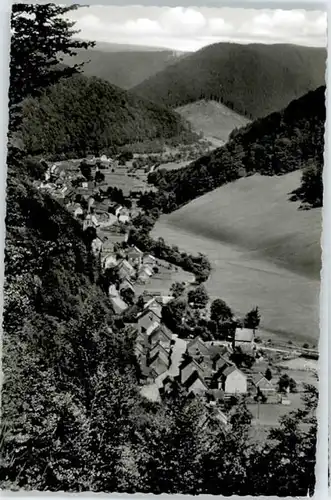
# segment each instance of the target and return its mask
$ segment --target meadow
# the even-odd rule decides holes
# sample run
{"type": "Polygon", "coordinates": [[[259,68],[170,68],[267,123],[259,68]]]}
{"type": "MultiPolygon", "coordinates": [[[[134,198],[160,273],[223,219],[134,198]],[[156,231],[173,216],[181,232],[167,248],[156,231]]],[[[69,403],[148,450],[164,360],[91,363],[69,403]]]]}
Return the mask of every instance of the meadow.
{"type": "Polygon", "coordinates": [[[122,189],[124,196],[128,196],[130,193],[130,191],[137,191],[152,190],[153,188],[146,183],[144,179],[140,178],[137,178],[132,175],[129,176],[127,173],[127,169],[123,168],[118,168],[114,173],[109,169],[108,171],[104,171],[105,177],[105,184],[112,187],[116,187],[122,189]]]}
{"type": "Polygon", "coordinates": [[[162,236],[169,244],[179,245],[181,250],[205,253],[211,262],[213,269],[206,286],[211,297],[222,297],[238,315],[243,315],[254,306],[259,306],[262,316],[263,339],[276,337],[286,341],[308,342],[316,343],[319,335],[319,283],[321,210],[298,211],[298,203],[289,202],[289,193],[299,185],[300,171],[279,177],[264,177],[257,175],[242,179],[217,189],[195,200],[169,215],[161,217],[154,229],[152,237],[162,236]]]}
{"type": "Polygon", "coordinates": [[[249,120],[245,117],[237,113],[226,106],[214,100],[200,100],[175,109],[181,116],[191,123],[191,125],[194,131],[203,133],[205,138],[213,142],[218,141],[216,146],[222,146],[228,139],[229,135],[233,129],[242,127],[249,123],[249,120]]]}

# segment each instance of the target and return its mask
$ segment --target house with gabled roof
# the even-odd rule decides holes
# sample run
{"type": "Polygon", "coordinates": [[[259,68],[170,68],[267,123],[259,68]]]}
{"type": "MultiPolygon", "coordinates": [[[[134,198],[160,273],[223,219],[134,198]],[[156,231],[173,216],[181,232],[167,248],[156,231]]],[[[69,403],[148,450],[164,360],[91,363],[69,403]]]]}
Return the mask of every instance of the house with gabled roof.
{"type": "Polygon", "coordinates": [[[222,376],[219,384],[219,388],[224,390],[225,393],[230,394],[243,394],[247,393],[247,376],[240,370],[234,365],[226,367],[222,372],[222,376]]]}
{"type": "Polygon", "coordinates": [[[254,330],[252,329],[237,327],[234,334],[233,345],[232,344],[233,350],[235,347],[239,347],[243,350],[249,351],[253,350],[253,349],[255,345],[255,337],[254,330]]]}
{"type": "Polygon", "coordinates": [[[149,281],[153,274],[153,271],[149,265],[144,265],[139,269],[138,276],[138,281],[142,283],[145,283],[149,281]]]}
{"type": "Polygon", "coordinates": [[[149,351],[149,359],[154,359],[157,353],[160,359],[161,359],[169,365],[170,363],[170,357],[169,350],[168,350],[160,344],[162,343],[157,342],[149,351]]]}
{"type": "Polygon", "coordinates": [[[166,349],[170,349],[171,344],[172,340],[172,333],[169,329],[164,326],[166,325],[161,325],[155,329],[150,333],[149,338],[149,343],[153,346],[159,343],[161,345],[166,349]]]}
{"type": "Polygon", "coordinates": [[[276,394],[277,390],[275,386],[261,373],[256,373],[252,375],[251,380],[253,385],[257,392],[260,392],[266,396],[272,395],[276,394]]]}
{"type": "Polygon", "coordinates": [[[145,265],[149,266],[153,266],[152,267],[156,265],[156,258],[150,254],[145,254],[143,257],[142,263],[145,265]]]}
{"type": "Polygon", "coordinates": [[[146,309],[147,308],[153,310],[155,314],[157,314],[160,319],[162,318],[162,306],[157,302],[155,298],[152,298],[146,303],[144,308],[146,309]]]}
{"type": "Polygon", "coordinates": [[[137,321],[137,325],[138,331],[143,333],[149,336],[152,332],[154,330],[160,326],[161,321],[159,317],[154,311],[149,309],[146,309],[138,316],[137,321]]]}
{"type": "Polygon", "coordinates": [[[156,378],[168,370],[169,364],[169,360],[165,358],[164,354],[161,351],[157,351],[153,358],[149,360],[148,365],[148,367],[151,371],[154,376],[154,378],[156,378]]]}
{"type": "Polygon", "coordinates": [[[120,279],[123,280],[126,278],[130,278],[134,276],[135,275],[135,271],[131,264],[126,260],[124,259],[118,264],[117,268],[120,279]]]}
{"type": "Polygon", "coordinates": [[[179,367],[179,379],[181,383],[181,384],[185,384],[186,380],[195,372],[197,372],[203,379],[206,375],[206,373],[203,367],[200,366],[195,360],[191,358],[188,358],[183,361],[179,367]]]}
{"type": "Polygon", "coordinates": [[[129,288],[131,291],[135,293],[134,283],[132,282],[130,278],[126,277],[121,283],[119,286],[119,290],[121,291],[121,290],[129,288]]]}
{"type": "Polygon", "coordinates": [[[97,217],[93,214],[88,214],[85,219],[83,223],[83,230],[85,230],[89,227],[99,228],[99,223],[97,217]]]}
{"type": "Polygon", "coordinates": [[[134,265],[141,266],[143,257],[143,252],[138,248],[135,246],[131,246],[127,252],[128,262],[129,260],[130,264],[134,266],[134,265]]]}
{"type": "Polygon", "coordinates": [[[102,262],[102,266],[104,269],[117,267],[116,266],[117,264],[117,259],[115,254],[113,253],[109,253],[109,254],[104,256],[102,262]]]}
{"type": "Polygon", "coordinates": [[[187,344],[187,351],[189,355],[193,357],[208,356],[209,354],[209,349],[199,336],[195,338],[187,344]]]}
{"type": "Polygon", "coordinates": [[[208,390],[208,388],[204,380],[197,371],[194,371],[186,380],[183,384],[183,385],[189,393],[196,395],[196,396],[200,395],[200,396],[205,394],[208,390]]]}

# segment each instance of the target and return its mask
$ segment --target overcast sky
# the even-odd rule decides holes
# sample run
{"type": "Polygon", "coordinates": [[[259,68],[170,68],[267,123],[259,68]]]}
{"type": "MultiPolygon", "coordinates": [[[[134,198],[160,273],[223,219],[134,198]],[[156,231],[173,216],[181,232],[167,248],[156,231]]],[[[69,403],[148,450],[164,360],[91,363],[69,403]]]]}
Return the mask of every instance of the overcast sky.
{"type": "Polygon", "coordinates": [[[159,7],[137,6],[90,6],[71,13],[69,17],[77,22],[77,28],[81,30],[80,38],[113,43],[145,45],[159,47],[166,47],[181,51],[192,51],[197,50],[206,45],[222,41],[232,41],[242,43],[256,42],[269,43],[277,43],[282,42],[313,46],[326,46],[326,33],[327,21],[326,12],[298,10],[273,10],[261,9],[257,10],[240,8],[159,7]]]}

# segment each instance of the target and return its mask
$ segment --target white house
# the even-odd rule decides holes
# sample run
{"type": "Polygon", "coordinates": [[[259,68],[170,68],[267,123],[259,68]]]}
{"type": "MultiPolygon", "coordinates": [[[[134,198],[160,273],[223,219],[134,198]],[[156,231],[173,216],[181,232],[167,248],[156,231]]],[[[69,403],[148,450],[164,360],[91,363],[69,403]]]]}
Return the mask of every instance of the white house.
{"type": "Polygon", "coordinates": [[[222,379],[219,383],[219,389],[223,389],[225,393],[232,394],[243,394],[247,393],[247,379],[246,375],[242,372],[235,366],[229,366],[223,371],[222,375],[223,375],[222,379]]]}

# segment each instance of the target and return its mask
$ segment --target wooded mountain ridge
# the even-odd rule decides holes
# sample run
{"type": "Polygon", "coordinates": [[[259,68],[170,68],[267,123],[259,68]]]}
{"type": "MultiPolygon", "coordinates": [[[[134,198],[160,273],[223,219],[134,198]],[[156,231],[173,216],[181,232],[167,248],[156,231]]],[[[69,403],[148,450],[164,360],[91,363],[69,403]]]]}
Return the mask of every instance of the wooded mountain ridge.
{"type": "Polygon", "coordinates": [[[105,80],[124,89],[129,89],[139,84],[148,78],[163,70],[169,65],[178,61],[184,55],[178,55],[177,52],[165,49],[149,50],[142,48],[131,46],[128,47],[119,45],[117,49],[113,44],[106,44],[105,48],[102,44],[96,44],[96,48],[91,48],[87,50],[78,50],[76,56],[66,57],[64,55],[63,63],[68,65],[85,63],[83,67],[83,73],[87,76],[94,76],[105,80]]]}
{"type": "Polygon", "coordinates": [[[73,157],[80,157],[89,153],[111,152],[112,148],[130,143],[161,138],[166,141],[175,138],[179,138],[185,142],[197,137],[191,131],[190,125],[186,122],[174,111],[151,102],[108,83],[98,78],[81,75],[76,75],[70,78],[64,79],[45,90],[42,96],[38,98],[27,98],[24,103],[23,114],[23,122],[21,132],[26,149],[31,154],[45,154],[52,155],[69,154],[73,157]]]}
{"type": "Polygon", "coordinates": [[[204,98],[218,100],[237,112],[252,119],[265,116],[286,106],[294,99],[299,97],[325,83],[326,53],[325,48],[315,48],[284,44],[267,45],[263,44],[254,44],[242,45],[234,43],[218,43],[206,47],[185,57],[133,88],[136,93],[144,97],[171,107],[177,107],[204,98]]]}

